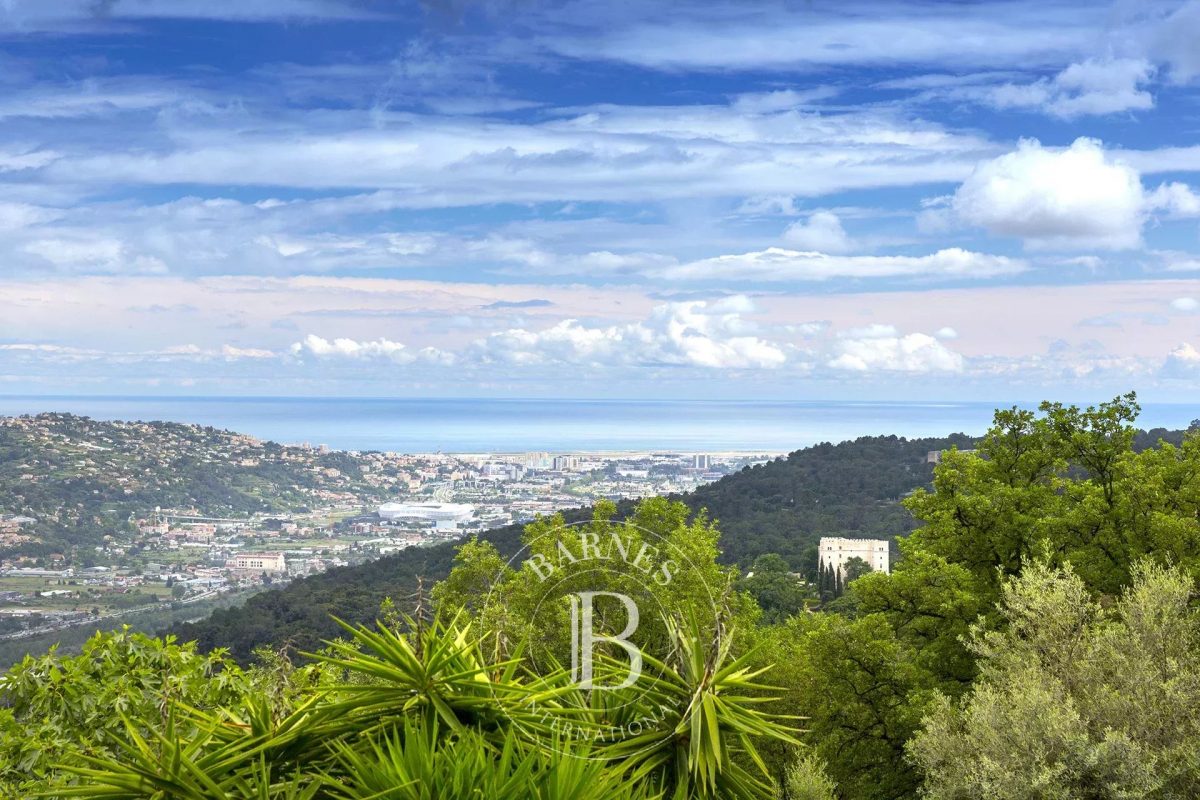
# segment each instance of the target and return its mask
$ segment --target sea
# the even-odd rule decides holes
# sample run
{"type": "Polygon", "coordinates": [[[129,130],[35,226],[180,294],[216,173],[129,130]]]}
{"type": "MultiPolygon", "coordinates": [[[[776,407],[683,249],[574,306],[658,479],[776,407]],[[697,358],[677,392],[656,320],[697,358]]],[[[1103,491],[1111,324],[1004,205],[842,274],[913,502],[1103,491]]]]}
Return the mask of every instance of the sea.
{"type": "MultiPolygon", "coordinates": [[[[986,431],[996,407],[1033,408],[1033,404],[994,402],[793,402],[697,400],[463,399],[123,396],[8,396],[0,396],[0,417],[58,410],[105,420],[177,421],[228,429],[285,444],[326,445],[333,449],[390,451],[404,453],[635,452],[783,453],[824,441],[837,442],[865,435],[942,436],[956,432],[979,434],[986,431]]],[[[1144,404],[1140,427],[1183,428],[1200,415],[1200,404],[1144,404]]]]}

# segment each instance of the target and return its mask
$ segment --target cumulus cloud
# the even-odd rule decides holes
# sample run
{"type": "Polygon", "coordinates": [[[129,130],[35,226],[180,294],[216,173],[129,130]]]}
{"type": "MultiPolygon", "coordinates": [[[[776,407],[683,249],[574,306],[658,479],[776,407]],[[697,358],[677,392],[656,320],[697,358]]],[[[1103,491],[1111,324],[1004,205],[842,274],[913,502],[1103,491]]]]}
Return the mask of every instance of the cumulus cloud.
{"type": "Polygon", "coordinates": [[[925,256],[842,256],[812,251],[800,251],[772,247],[765,250],[721,256],[686,263],[664,269],[661,273],[664,277],[687,280],[743,280],[766,281],[823,280],[842,277],[855,278],[870,278],[920,276],[979,278],[1018,273],[1028,268],[1023,260],[974,252],[958,248],[947,248],[925,256]]]}
{"type": "Polygon", "coordinates": [[[446,364],[454,359],[451,355],[430,347],[414,352],[401,343],[382,338],[361,341],[348,338],[335,338],[331,340],[310,333],[303,340],[292,345],[289,352],[294,356],[311,356],[321,359],[372,360],[384,360],[399,364],[408,364],[419,360],[425,362],[446,364]]]}
{"type": "Polygon", "coordinates": [[[752,303],[742,295],[718,301],[693,301],[669,303],[657,306],[645,322],[607,326],[590,326],[573,319],[564,320],[546,330],[534,331],[518,328],[498,332],[474,343],[471,354],[479,360],[525,366],[544,364],[575,364],[597,366],[635,365],[663,365],[711,368],[757,369],[780,367],[787,359],[782,347],[751,334],[754,329],[742,316],[754,309],[752,303]]]}
{"type": "Polygon", "coordinates": [[[1019,237],[1032,248],[1130,249],[1140,246],[1142,226],[1153,211],[1163,211],[1179,217],[1200,213],[1200,202],[1186,185],[1170,184],[1148,193],[1144,190],[1138,171],[1124,161],[1108,156],[1098,140],[1079,138],[1067,149],[1044,148],[1037,140],[1022,140],[1017,150],[980,164],[955,193],[950,204],[957,219],[999,235],[1019,237]]]}
{"type": "Polygon", "coordinates": [[[1154,66],[1146,59],[1119,59],[1101,60],[1092,59],[1069,66],[1053,78],[1026,84],[1007,83],[982,90],[983,98],[992,105],[1001,108],[1034,108],[1058,117],[1071,118],[1087,115],[1102,115],[1126,111],[1151,109],[1154,104],[1153,96],[1141,87],[1150,82],[1156,72],[1154,66]]]}
{"type": "Polygon", "coordinates": [[[1184,218],[1200,216],[1200,198],[1187,185],[1177,182],[1174,182],[1160,186],[1146,197],[1147,208],[1166,212],[1170,216],[1184,218]]]}
{"type": "Polygon", "coordinates": [[[911,333],[903,335],[893,326],[875,324],[865,328],[853,329],[842,333],[834,344],[828,365],[831,369],[853,372],[958,373],[964,370],[964,359],[933,336],[922,333],[911,333]]]}
{"type": "Polygon", "coordinates": [[[1182,297],[1171,301],[1170,306],[1173,310],[1185,313],[1190,313],[1196,311],[1200,306],[1200,302],[1193,298],[1189,297],[1182,297]]]}
{"type": "Polygon", "coordinates": [[[1161,376],[1168,378],[1187,379],[1196,377],[1200,372],[1200,352],[1191,343],[1183,342],[1173,349],[1166,358],[1161,369],[1161,376]]]}
{"type": "Polygon", "coordinates": [[[785,241],[803,250],[828,252],[838,254],[854,250],[854,245],[844,229],[838,216],[829,211],[816,211],[807,220],[795,222],[787,228],[783,236],[785,241]]]}

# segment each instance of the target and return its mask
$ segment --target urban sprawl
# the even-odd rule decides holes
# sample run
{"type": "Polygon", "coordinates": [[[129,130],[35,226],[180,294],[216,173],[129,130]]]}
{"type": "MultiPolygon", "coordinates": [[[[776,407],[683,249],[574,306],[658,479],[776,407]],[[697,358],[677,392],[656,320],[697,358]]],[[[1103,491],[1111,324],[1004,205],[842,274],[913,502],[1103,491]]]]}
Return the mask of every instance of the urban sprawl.
{"type": "MultiPolygon", "coordinates": [[[[724,453],[444,454],[352,453],[358,477],[351,489],[338,490],[337,468],[320,466],[316,458],[334,451],[308,444],[286,447],[283,458],[312,459],[326,485],[316,484],[305,492],[307,503],[287,513],[210,516],[198,508],[147,508],[131,515],[128,536],[110,535],[85,552],[51,553],[35,557],[19,555],[21,542],[31,540],[38,518],[27,514],[0,514],[0,542],[12,556],[0,560],[0,637],[12,638],[123,615],[157,605],[179,607],[230,594],[246,594],[302,576],[371,560],[402,549],[440,542],[607,499],[620,500],[687,491],[750,464],[766,461],[768,455],[724,453]]],[[[242,466],[256,467],[252,460],[242,459],[242,466]]]]}

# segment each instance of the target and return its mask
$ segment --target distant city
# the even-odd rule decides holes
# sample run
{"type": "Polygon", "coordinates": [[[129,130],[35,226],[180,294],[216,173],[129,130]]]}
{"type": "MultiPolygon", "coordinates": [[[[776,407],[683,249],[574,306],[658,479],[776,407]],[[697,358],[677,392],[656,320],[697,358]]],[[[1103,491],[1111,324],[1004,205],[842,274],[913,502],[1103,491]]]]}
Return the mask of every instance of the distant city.
{"type": "MultiPolygon", "coordinates": [[[[622,500],[684,492],[742,468],[769,460],[772,454],[639,452],[552,454],[545,452],[466,454],[404,454],[388,452],[340,452],[308,443],[285,447],[278,458],[304,466],[314,477],[291,510],[210,516],[195,508],[150,507],[131,511],[127,535],[107,535],[93,551],[20,556],[23,544],[37,543],[30,534],[40,521],[33,515],[0,514],[0,543],[10,555],[0,561],[0,638],[18,638],[152,609],[203,603],[227,595],[239,596],[331,568],[363,563],[400,550],[444,541],[607,499],[622,500]],[[357,477],[340,490],[315,483],[337,484],[347,478],[338,468],[321,466],[323,458],[352,458],[357,477]]],[[[247,471],[264,469],[265,456],[235,450],[218,456],[247,471]]],[[[233,440],[240,449],[262,444],[244,437],[233,440]]],[[[104,472],[86,460],[76,463],[86,472],[104,472]]]]}

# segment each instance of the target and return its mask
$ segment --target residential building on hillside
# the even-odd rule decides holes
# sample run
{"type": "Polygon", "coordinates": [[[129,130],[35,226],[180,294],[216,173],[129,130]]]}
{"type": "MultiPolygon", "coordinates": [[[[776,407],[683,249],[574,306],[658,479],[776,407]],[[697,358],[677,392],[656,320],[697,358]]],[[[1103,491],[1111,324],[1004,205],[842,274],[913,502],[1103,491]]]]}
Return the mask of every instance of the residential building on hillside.
{"type": "Polygon", "coordinates": [[[826,571],[844,576],[844,567],[849,558],[858,557],[868,564],[874,572],[890,573],[889,542],[885,540],[865,539],[855,539],[839,537],[821,537],[819,544],[819,558],[821,567],[826,571]]]}

